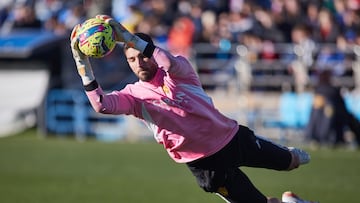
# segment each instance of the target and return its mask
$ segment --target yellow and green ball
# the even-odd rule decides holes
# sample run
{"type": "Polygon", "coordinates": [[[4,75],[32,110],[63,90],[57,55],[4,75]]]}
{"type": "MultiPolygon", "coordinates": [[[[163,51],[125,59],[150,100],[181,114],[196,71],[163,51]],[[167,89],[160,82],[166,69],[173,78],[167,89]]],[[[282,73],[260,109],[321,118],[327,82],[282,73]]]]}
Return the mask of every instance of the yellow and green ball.
{"type": "Polygon", "coordinates": [[[91,18],[82,23],[81,26],[78,28],[77,33],[79,40],[79,50],[84,54],[90,57],[99,58],[103,57],[107,55],[112,52],[116,45],[115,34],[111,26],[103,20],[95,18],[91,18]]]}

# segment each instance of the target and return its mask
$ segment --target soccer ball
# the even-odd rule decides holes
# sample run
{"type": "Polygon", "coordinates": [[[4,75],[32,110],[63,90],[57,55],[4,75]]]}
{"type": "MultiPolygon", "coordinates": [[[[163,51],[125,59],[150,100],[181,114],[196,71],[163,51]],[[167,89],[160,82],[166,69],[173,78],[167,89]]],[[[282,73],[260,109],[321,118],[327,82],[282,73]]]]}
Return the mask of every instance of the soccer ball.
{"type": "Polygon", "coordinates": [[[100,58],[105,56],[112,52],[116,45],[115,34],[111,26],[101,19],[95,18],[90,18],[80,25],[77,31],[78,39],[79,37],[79,42],[78,46],[80,51],[87,56],[96,58],[100,58]]]}

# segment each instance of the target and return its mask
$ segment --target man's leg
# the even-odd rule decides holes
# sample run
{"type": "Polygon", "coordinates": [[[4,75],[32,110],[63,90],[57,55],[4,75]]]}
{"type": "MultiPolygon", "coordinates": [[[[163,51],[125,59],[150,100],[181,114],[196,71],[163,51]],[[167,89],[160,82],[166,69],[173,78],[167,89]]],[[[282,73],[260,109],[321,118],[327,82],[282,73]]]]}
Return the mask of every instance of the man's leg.
{"type": "Polygon", "coordinates": [[[301,150],[294,148],[290,149],[286,147],[278,145],[262,138],[255,136],[249,128],[240,125],[239,131],[230,143],[217,153],[209,157],[192,162],[187,164],[189,168],[195,176],[200,187],[207,192],[216,193],[228,202],[233,203],[247,202],[262,203],[277,203],[281,200],[274,198],[267,198],[253,185],[249,179],[238,167],[243,166],[248,166],[266,168],[278,170],[289,170],[309,161],[306,157],[307,153],[301,150]]]}
{"type": "Polygon", "coordinates": [[[232,203],[241,203],[245,202],[262,203],[267,203],[268,201],[266,197],[254,186],[246,175],[238,168],[230,168],[226,170],[205,170],[194,167],[189,166],[189,168],[195,176],[200,187],[204,189],[206,192],[215,193],[221,197],[227,202],[232,203]]]}
{"type": "Polygon", "coordinates": [[[218,193],[226,198],[229,202],[233,203],[248,202],[256,202],[260,203],[263,202],[267,202],[267,198],[253,185],[248,177],[238,168],[231,168],[233,169],[229,169],[226,173],[226,178],[224,184],[224,186],[218,189],[217,193],[218,193]]]}
{"type": "Polygon", "coordinates": [[[308,163],[310,160],[310,155],[303,150],[296,148],[283,146],[275,143],[262,137],[249,134],[245,135],[245,133],[239,141],[240,148],[247,153],[243,153],[242,161],[241,165],[244,166],[263,168],[279,170],[291,170],[296,168],[300,165],[308,163]]]}

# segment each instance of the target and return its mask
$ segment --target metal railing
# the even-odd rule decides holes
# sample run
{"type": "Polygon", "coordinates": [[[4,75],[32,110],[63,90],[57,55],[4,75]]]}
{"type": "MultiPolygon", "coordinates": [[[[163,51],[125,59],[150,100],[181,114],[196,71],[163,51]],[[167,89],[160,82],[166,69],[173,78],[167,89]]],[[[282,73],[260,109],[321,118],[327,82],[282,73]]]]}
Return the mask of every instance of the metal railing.
{"type": "Polygon", "coordinates": [[[193,60],[195,64],[201,80],[205,88],[214,88],[223,87],[228,88],[231,86],[240,90],[271,90],[280,91],[285,87],[291,87],[299,91],[316,84],[316,74],[325,68],[333,70],[334,76],[334,84],[348,88],[360,87],[360,46],[352,46],[341,50],[334,44],[318,44],[309,50],[299,45],[289,44],[272,44],[270,51],[264,50],[263,47],[260,49],[253,49],[240,44],[233,44],[226,50],[220,48],[206,43],[202,43],[193,45],[193,60]]]}

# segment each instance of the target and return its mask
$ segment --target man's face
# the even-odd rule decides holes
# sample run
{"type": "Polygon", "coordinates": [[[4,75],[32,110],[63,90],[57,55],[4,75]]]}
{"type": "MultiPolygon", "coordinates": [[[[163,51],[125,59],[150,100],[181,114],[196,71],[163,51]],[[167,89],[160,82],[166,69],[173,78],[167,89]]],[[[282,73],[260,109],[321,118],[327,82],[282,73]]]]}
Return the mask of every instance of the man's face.
{"type": "Polygon", "coordinates": [[[142,81],[148,82],[149,81],[153,79],[157,71],[158,67],[157,63],[156,62],[153,58],[149,58],[145,56],[139,51],[135,49],[131,48],[129,48],[125,50],[125,55],[127,59],[127,61],[130,67],[137,77],[142,81]]]}

